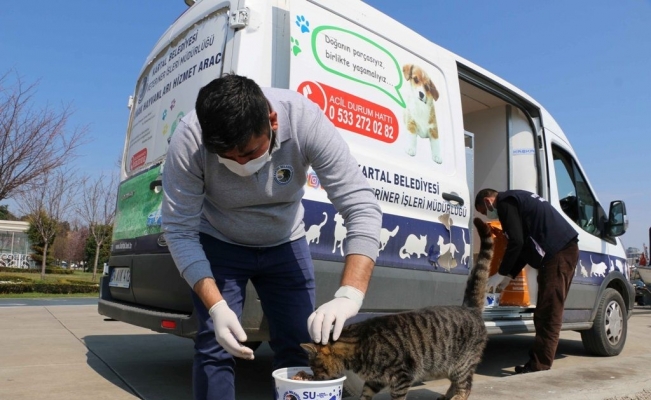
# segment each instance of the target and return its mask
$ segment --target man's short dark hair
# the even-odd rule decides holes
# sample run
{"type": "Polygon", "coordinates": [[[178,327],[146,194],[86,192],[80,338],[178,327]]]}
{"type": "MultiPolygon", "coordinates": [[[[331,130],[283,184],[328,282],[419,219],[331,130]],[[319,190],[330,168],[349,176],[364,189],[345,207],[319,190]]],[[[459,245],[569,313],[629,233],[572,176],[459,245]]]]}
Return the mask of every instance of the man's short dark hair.
{"type": "Polygon", "coordinates": [[[269,105],[261,89],[253,80],[237,75],[226,75],[210,82],[199,91],[195,105],[197,117],[202,130],[203,144],[210,153],[226,153],[236,148],[240,150],[244,149],[252,137],[264,134],[269,134],[269,105]]]}
{"type": "Polygon", "coordinates": [[[475,209],[478,210],[479,206],[483,206],[484,204],[483,198],[496,196],[499,192],[495,190],[490,188],[486,188],[481,190],[477,193],[475,200],[475,209]]]}

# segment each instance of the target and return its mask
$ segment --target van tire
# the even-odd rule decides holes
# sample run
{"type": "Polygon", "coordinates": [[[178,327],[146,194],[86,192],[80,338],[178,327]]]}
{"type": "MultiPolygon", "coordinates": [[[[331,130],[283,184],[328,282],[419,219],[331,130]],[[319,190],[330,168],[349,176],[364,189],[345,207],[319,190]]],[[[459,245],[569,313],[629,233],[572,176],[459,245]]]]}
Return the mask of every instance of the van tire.
{"type": "Polygon", "coordinates": [[[600,299],[596,315],[591,329],[587,330],[581,331],[581,336],[584,347],[588,353],[599,356],[616,356],[623,350],[627,334],[627,320],[625,311],[626,309],[623,299],[619,292],[612,288],[606,288],[600,299]]]}

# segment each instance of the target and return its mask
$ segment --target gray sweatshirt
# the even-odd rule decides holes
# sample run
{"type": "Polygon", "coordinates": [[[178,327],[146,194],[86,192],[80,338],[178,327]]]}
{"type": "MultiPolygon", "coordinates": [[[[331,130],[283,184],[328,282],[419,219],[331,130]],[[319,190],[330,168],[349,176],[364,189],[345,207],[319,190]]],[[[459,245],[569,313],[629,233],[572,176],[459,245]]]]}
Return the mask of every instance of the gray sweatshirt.
{"type": "Polygon", "coordinates": [[[375,260],[379,251],[379,238],[382,217],[381,210],[367,181],[361,172],[346,143],[317,105],[296,92],[284,89],[264,88],[263,92],[278,115],[277,145],[272,152],[272,159],[255,174],[246,178],[234,174],[218,161],[217,156],[208,152],[202,144],[201,129],[194,110],[182,119],[171,140],[163,170],[162,228],[173,259],[181,274],[192,288],[201,279],[212,276],[210,265],[199,241],[199,233],[204,233],[229,243],[255,247],[271,247],[299,239],[305,235],[302,201],[308,168],[312,166],[335,209],[343,216],[347,230],[344,254],[362,254],[375,260]]]}

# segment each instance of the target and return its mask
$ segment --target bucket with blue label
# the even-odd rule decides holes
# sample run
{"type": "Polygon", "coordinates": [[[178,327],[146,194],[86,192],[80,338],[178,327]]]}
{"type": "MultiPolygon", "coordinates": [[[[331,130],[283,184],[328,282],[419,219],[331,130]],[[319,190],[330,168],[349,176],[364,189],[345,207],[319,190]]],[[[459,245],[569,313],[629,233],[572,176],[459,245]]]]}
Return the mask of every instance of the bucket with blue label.
{"type": "Polygon", "coordinates": [[[317,381],[315,380],[307,380],[313,375],[312,370],[308,367],[293,367],[289,368],[282,368],[274,371],[271,376],[275,379],[276,395],[276,400],[301,400],[305,399],[328,400],[341,400],[343,391],[343,382],[346,378],[345,376],[337,379],[317,381]]]}
{"type": "Polygon", "coordinates": [[[500,302],[501,293],[495,293],[491,292],[486,294],[484,306],[486,308],[490,308],[499,306],[500,302]]]}

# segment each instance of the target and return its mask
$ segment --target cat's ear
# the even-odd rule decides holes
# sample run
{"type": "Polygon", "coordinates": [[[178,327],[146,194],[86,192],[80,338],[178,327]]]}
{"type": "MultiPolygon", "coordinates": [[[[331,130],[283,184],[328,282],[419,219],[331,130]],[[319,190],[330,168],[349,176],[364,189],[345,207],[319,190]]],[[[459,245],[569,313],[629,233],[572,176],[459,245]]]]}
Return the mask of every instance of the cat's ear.
{"type": "Polygon", "coordinates": [[[310,357],[316,356],[318,350],[315,344],[313,343],[303,343],[299,345],[307,352],[310,357]]]}

